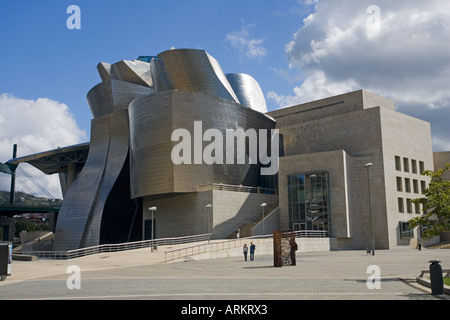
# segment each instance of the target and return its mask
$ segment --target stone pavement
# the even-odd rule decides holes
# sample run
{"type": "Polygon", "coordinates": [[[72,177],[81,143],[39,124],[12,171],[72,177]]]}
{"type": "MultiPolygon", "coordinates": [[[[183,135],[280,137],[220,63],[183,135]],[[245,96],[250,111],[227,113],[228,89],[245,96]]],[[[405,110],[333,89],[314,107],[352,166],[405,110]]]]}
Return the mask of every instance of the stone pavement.
{"type": "Polygon", "coordinates": [[[0,283],[0,299],[63,300],[96,299],[119,300],[230,300],[250,301],[271,300],[449,300],[449,295],[433,296],[430,289],[417,283],[416,278],[422,270],[428,270],[430,260],[440,260],[443,269],[450,269],[450,249],[424,249],[420,252],[409,248],[376,251],[375,256],[367,255],[365,251],[342,251],[297,253],[297,265],[273,268],[273,255],[258,256],[257,251],[254,261],[243,261],[243,257],[235,257],[184,262],[164,263],[164,247],[159,247],[158,251],[152,253],[149,248],[111,253],[104,253],[68,260],[12,261],[12,275],[0,283]],[[76,284],[73,280],[76,274],[66,273],[67,268],[72,265],[79,267],[80,288],[69,289],[68,284],[76,284]],[[371,270],[379,270],[379,277],[371,270]],[[372,265],[375,269],[367,270],[372,265]],[[373,286],[378,283],[379,289],[373,286]]]}

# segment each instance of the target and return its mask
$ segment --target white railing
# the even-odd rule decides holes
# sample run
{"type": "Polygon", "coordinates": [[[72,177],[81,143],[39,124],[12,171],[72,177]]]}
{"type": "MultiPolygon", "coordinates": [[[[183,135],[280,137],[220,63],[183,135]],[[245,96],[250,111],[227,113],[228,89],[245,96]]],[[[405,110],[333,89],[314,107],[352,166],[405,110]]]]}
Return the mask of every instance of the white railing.
{"type": "MultiPolygon", "coordinates": [[[[247,243],[251,240],[265,239],[273,237],[273,234],[268,234],[266,235],[262,235],[243,238],[234,239],[223,241],[217,242],[215,241],[196,245],[187,247],[170,250],[165,251],[165,262],[182,259],[195,255],[202,254],[210,252],[215,252],[223,250],[234,249],[232,248],[242,247],[243,243],[247,243]]],[[[321,230],[304,230],[300,231],[295,231],[295,238],[325,238],[329,237],[329,232],[321,230]]]]}
{"type": "MultiPolygon", "coordinates": [[[[71,259],[99,253],[132,250],[154,246],[174,245],[188,243],[209,241],[211,234],[201,234],[190,236],[138,241],[116,244],[106,244],[67,251],[25,251],[13,253],[15,255],[26,255],[35,256],[42,259],[71,259]]],[[[221,241],[212,241],[205,243],[177,249],[165,251],[165,262],[184,258],[193,255],[230,249],[242,246],[243,243],[248,243],[250,239],[254,240],[261,239],[272,238],[273,234],[264,235],[221,241]]],[[[304,230],[295,232],[296,238],[324,238],[329,237],[329,232],[320,230],[304,230]]]]}
{"type": "Polygon", "coordinates": [[[28,255],[37,256],[38,258],[57,259],[70,259],[95,254],[106,252],[115,252],[128,250],[132,250],[154,246],[174,245],[194,242],[205,241],[209,239],[210,235],[205,234],[189,236],[169,238],[165,238],[150,240],[146,240],[131,242],[116,244],[106,244],[95,246],[66,251],[22,251],[14,254],[28,255]]]}
{"type": "Polygon", "coordinates": [[[204,185],[198,186],[198,192],[216,190],[226,191],[239,192],[249,193],[270,194],[277,195],[279,190],[275,189],[256,187],[254,187],[238,185],[232,185],[219,183],[212,183],[214,184],[204,185]]]}

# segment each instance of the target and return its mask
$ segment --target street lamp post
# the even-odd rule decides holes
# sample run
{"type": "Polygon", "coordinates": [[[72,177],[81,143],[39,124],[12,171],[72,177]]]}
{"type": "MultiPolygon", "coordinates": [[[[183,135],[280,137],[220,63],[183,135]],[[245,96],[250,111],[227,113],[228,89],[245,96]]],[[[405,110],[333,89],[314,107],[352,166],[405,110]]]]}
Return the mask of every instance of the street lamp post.
{"type": "Polygon", "coordinates": [[[264,236],[265,232],[265,228],[264,215],[264,209],[267,205],[266,203],[262,203],[261,205],[262,209],[262,223],[263,229],[262,233],[264,236]]]}
{"type": "Polygon", "coordinates": [[[153,206],[148,209],[150,212],[151,210],[151,252],[155,251],[154,250],[153,240],[154,236],[153,232],[154,228],[154,221],[153,219],[154,211],[158,210],[156,206],[153,206]]]}
{"type": "MultiPolygon", "coordinates": [[[[210,241],[210,215],[209,210],[207,210],[207,217],[208,233],[208,244],[210,241]]],[[[212,204],[209,204],[205,205],[205,208],[211,208],[212,206],[212,204]]]]}
{"type": "Polygon", "coordinates": [[[374,231],[373,225],[372,208],[371,194],[370,185],[370,168],[373,167],[373,163],[371,162],[364,164],[365,169],[366,167],[367,169],[368,184],[369,200],[369,213],[370,217],[371,237],[371,247],[372,255],[375,255],[375,250],[374,231]]]}

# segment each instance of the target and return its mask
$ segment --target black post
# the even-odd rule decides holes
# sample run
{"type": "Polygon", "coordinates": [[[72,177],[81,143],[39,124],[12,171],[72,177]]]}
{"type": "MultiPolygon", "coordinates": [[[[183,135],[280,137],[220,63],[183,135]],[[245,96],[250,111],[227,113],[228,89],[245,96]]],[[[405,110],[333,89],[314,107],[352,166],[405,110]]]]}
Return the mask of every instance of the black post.
{"type": "Polygon", "coordinates": [[[440,261],[434,260],[430,261],[431,264],[429,268],[430,272],[430,277],[432,293],[434,295],[440,295],[444,294],[444,288],[443,279],[442,268],[440,264],[439,265],[440,261]]]}
{"type": "MultiPolygon", "coordinates": [[[[12,171],[11,180],[10,197],[10,204],[14,204],[15,202],[15,168],[13,172],[12,171]]],[[[17,157],[17,144],[14,144],[13,147],[13,159],[17,157]]]]}

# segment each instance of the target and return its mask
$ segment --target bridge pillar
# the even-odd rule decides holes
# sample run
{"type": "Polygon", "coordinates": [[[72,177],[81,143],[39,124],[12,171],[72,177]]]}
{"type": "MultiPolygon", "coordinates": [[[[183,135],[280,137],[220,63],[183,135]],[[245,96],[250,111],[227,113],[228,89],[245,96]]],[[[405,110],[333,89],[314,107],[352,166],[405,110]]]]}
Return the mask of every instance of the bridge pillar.
{"type": "Polygon", "coordinates": [[[68,164],[67,181],[67,189],[69,188],[72,183],[73,183],[76,178],[77,173],[76,169],[77,169],[76,163],[72,162],[69,162],[68,164]]]}
{"type": "MultiPolygon", "coordinates": [[[[15,168],[11,175],[11,179],[10,196],[10,204],[14,204],[15,202],[15,179],[16,181],[15,172],[15,168]]],[[[13,159],[17,157],[17,144],[14,144],[13,147],[13,159]]]]}
{"type": "Polygon", "coordinates": [[[12,244],[14,240],[15,226],[15,222],[14,218],[10,217],[8,217],[0,216],[0,224],[3,228],[3,234],[2,241],[10,241],[12,244]]]}

